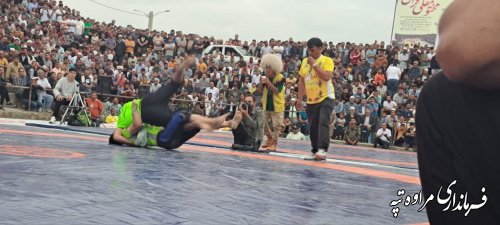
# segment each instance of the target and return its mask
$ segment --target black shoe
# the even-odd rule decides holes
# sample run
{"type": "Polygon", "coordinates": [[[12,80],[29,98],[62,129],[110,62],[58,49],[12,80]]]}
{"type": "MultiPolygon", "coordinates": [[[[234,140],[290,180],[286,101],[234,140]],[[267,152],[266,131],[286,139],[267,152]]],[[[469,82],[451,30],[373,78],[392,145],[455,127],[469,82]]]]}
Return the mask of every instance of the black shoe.
{"type": "Polygon", "coordinates": [[[374,144],[373,148],[377,148],[377,144],[374,144]]]}

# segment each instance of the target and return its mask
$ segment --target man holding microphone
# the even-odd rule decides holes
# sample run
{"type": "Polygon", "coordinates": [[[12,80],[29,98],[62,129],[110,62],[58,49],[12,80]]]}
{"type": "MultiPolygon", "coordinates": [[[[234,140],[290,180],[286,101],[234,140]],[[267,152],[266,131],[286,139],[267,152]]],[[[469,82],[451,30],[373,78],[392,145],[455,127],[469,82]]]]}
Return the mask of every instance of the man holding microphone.
{"type": "Polygon", "coordinates": [[[303,110],[302,101],[304,94],[307,96],[307,106],[306,111],[310,124],[310,137],[312,148],[312,155],[305,158],[307,160],[325,160],[330,142],[329,129],[329,125],[330,117],[333,111],[335,95],[333,83],[330,81],[333,75],[334,65],[333,60],[329,57],[322,55],[323,45],[322,41],[318,38],[311,38],[307,43],[308,53],[309,57],[303,59],[299,73],[300,79],[298,84],[299,90],[298,97],[296,105],[298,110],[303,110]]]}

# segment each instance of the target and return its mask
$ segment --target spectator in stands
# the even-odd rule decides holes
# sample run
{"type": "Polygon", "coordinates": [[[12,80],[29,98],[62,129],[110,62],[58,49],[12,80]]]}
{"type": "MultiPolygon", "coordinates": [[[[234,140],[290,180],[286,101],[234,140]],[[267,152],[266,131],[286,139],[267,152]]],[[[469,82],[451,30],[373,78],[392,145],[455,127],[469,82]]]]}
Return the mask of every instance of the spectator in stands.
{"type": "Polygon", "coordinates": [[[378,117],[372,115],[371,110],[366,108],[365,113],[362,117],[361,116],[360,123],[361,136],[360,138],[361,142],[368,143],[372,143],[372,138],[376,132],[379,121],[378,117]]]}
{"type": "Polygon", "coordinates": [[[8,64],[5,76],[4,78],[10,81],[15,77],[19,75],[19,69],[24,68],[22,64],[19,62],[19,58],[15,56],[12,62],[8,64]]]}
{"type": "Polygon", "coordinates": [[[187,89],[183,89],[180,96],[177,97],[175,102],[177,107],[177,110],[181,111],[188,111],[192,109],[193,107],[193,105],[192,98],[188,96],[188,92],[187,89]]]}
{"type": "Polygon", "coordinates": [[[399,84],[399,80],[401,77],[401,73],[402,75],[401,69],[397,67],[397,61],[393,61],[393,62],[388,68],[386,72],[387,76],[387,95],[389,96],[393,96],[396,92],[398,88],[399,84]]]}
{"type": "Polygon", "coordinates": [[[413,105],[411,104],[407,104],[406,107],[401,110],[400,115],[407,120],[411,118],[413,118],[413,105]]]}
{"type": "Polygon", "coordinates": [[[356,108],[357,108],[357,104],[355,103],[356,97],[352,96],[349,97],[349,102],[345,103],[344,104],[344,114],[348,114],[351,108],[351,107],[356,108]]]}
{"type": "Polygon", "coordinates": [[[421,74],[421,70],[419,66],[419,61],[413,61],[413,62],[410,69],[409,70],[408,74],[411,81],[415,80],[417,76],[420,76],[421,74]]]}
{"type": "Polygon", "coordinates": [[[386,98],[386,102],[385,100],[383,104],[383,109],[387,112],[389,112],[394,109],[397,109],[398,105],[396,102],[392,101],[392,97],[391,96],[387,96],[386,98]]]}
{"type": "Polygon", "coordinates": [[[409,128],[406,131],[404,136],[405,150],[407,150],[412,147],[415,152],[415,144],[416,130],[414,122],[410,122],[409,124],[410,124],[409,128]]]}
{"type": "Polygon", "coordinates": [[[402,123],[399,123],[401,124],[394,129],[395,130],[394,134],[395,133],[394,145],[400,147],[404,145],[405,138],[406,129],[407,131],[406,124],[402,123]]]}
{"type": "Polygon", "coordinates": [[[85,101],[90,113],[91,119],[95,122],[99,120],[102,116],[104,111],[104,106],[102,102],[97,98],[97,94],[96,92],[92,92],[89,99],[88,97],[85,101]]]}
{"type": "Polygon", "coordinates": [[[39,109],[43,106],[38,102],[38,98],[37,91],[39,87],[37,84],[37,77],[34,77],[28,86],[31,85],[31,89],[23,89],[23,92],[21,96],[20,101],[23,106],[27,111],[30,107],[32,111],[39,111],[39,109]]]}
{"type": "Polygon", "coordinates": [[[196,102],[194,106],[194,109],[192,110],[192,114],[200,115],[205,116],[205,112],[204,111],[201,107],[201,103],[200,102],[196,102]]]}
{"type": "Polygon", "coordinates": [[[114,110],[117,116],[118,115],[119,115],[122,107],[120,103],[119,104],[119,99],[117,97],[113,97],[111,101],[107,101],[105,104],[105,112],[104,112],[106,116],[111,114],[111,110],[114,110]]]}
{"type": "Polygon", "coordinates": [[[71,69],[67,76],[60,79],[53,90],[55,97],[55,104],[52,117],[50,121],[51,123],[55,123],[55,121],[61,121],[61,116],[59,112],[62,105],[68,105],[72,99],[74,94],[78,91],[78,87],[79,83],[75,79],[76,73],[75,69],[71,69]]]}
{"type": "Polygon", "coordinates": [[[380,143],[384,149],[388,149],[390,144],[391,134],[391,132],[388,128],[387,130],[387,125],[386,123],[382,123],[381,128],[377,131],[376,136],[376,138],[374,144],[374,148],[378,148],[377,147],[380,143]]]}
{"type": "Polygon", "coordinates": [[[357,123],[355,119],[351,119],[349,123],[349,125],[345,130],[344,139],[346,144],[349,145],[357,145],[357,144],[360,139],[361,133],[360,128],[356,125],[357,123]]]}
{"type": "Polygon", "coordinates": [[[214,100],[218,100],[219,96],[219,90],[216,86],[215,88],[215,84],[212,80],[209,84],[209,87],[205,89],[205,95],[212,94],[212,96],[214,100]]]}
{"type": "Polygon", "coordinates": [[[150,89],[149,93],[153,93],[157,91],[162,85],[160,83],[160,79],[158,78],[154,78],[152,84],[150,85],[150,89]]]}
{"type": "Polygon", "coordinates": [[[333,138],[337,140],[343,140],[344,132],[346,130],[344,130],[346,123],[346,119],[344,118],[344,114],[342,111],[336,119],[334,125],[335,123],[335,129],[333,133],[333,138]]]}
{"type": "Polygon", "coordinates": [[[349,111],[346,116],[346,121],[349,121],[354,120],[356,123],[356,125],[359,125],[360,121],[359,115],[356,113],[356,109],[353,105],[352,107],[350,107],[349,111]]]}
{"type": "Polygon", "coordinates": [[[3,109],[4,102],[6,101],[7,103],[7,105],[11,105],[9,96],[8,92],[7,87],[13,85],[4,77],[4,73],[3,69],[0,69],[0,109],[3,109]]]}
{"type": "MultiPolygon", "coordinates": [[[[366,98],[361,98],[361,103],[358,105],[357,106],[356,111],[357,115],[361,117],[361,116],[365,115],[365,111],[369,108],[368,107],[366,98]]],[[[358,122],[363,122],[361,121],[360,121],[358,122]]]]}
{"type": "Polygon", "coordinates": [[[394,108],[390,110],[390,114],[386,116],[385,124],[386,122],[387,124],[387,128],[390,129],[391,129],[392,133],[394,133],[396,128],[397,128],[397,124],[399,123],[399,119],[396,113],[396,109],[394,108]]]}
{"type": "Polygon", "coordinates": [[[403,89],[404,88],[398,88],[398,92],[395,94],[394,94],[393,98],[394,102],[398,105],[405,105],[406,103],[406,101],[408,97],[408,95],[404,94],[403,89]]]}
{"type": "Polygon", "coordinates": [[[296,124],[295,124],[291,126],[291,131],[286,137],[286,139],[292,140],[296,140],[305,141],[307,140],[307,138],[304,134],[300,132],[300,126],[296,124]]]}
{"type": "Polygon", "coordinates": [[[111,109],[110,114],[105,117],[105,123],[110,124],[116,124],[118,120],[118,117],[115,109],[111,109]]]}
{"type": "Polygon", "coordinates": [[[47,92],[52,92],[52,87],[49,82],[49,81],[46,77],[46,72],[40,69],[37,73],[38,77],[37,81],[37,85],[39,86],[37,93],[38,97],[38,104],[42,106],[39,110],[44,110],[50,113],[50,109],[52,105],[54,97],[50,94],[47,92]]]}

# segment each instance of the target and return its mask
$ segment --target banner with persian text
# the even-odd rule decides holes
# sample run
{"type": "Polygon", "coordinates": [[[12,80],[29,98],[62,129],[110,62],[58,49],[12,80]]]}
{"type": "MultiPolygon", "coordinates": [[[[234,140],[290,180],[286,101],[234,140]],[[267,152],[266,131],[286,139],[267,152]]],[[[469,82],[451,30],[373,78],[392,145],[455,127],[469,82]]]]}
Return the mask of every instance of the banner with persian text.
{"type": "Polygon", "coordinates": [[[395,21],[394,38],[398,43],[414,45],[417,44],[421,46],[435,46],[437,41],[438,25],[440,17],[448,6],[453,0],[398,0],[397,4],[395,21]]]}

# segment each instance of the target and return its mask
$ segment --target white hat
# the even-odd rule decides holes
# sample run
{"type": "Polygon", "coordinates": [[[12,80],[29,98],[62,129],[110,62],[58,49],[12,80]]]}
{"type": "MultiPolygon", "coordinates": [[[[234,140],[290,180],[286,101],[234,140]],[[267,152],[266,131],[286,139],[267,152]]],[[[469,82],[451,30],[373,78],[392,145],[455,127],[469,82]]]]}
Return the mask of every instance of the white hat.
{"type": "Polygon", "coordinates": [[[119,70],[123,70],[125,68],[122,66],[117,66],[118,71],[119,70]]]}
{"type": "Polygon", "coordinates": [[[355,107],[350,107],[350,110],[355,110],[355,107]]]}
{"type": "Polygon", "coordinates": [[[291,101],[296,101],[296,98],[291,98],[291,101]]]}

